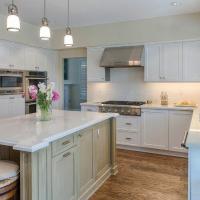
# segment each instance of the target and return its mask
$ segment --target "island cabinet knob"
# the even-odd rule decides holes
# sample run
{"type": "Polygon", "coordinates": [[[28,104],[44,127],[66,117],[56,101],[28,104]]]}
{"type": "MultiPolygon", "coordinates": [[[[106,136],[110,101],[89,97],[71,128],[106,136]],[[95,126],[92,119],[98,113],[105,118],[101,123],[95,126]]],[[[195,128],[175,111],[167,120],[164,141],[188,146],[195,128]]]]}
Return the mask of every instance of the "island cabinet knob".
{"type": "Polygon", "coordinates": [[[64,146],[69,144],[71,142],[68,140],[65,141],[61,144],[64,146]]]}
{"type": "Polygon", "coordinates": [[[77,135],[81,138],[83,135],[81,134],[77,135]]]}
{"type": "Polygon", "coordinates": [[[126,125],[132,125],[132,123],[127,122],[126,125]]]}
{"type": "Polygon", "coordinates": [[[65,158],[71,155],[71,152],[68,152],[64,154],[63,157],[64,158],[65,158]]]}

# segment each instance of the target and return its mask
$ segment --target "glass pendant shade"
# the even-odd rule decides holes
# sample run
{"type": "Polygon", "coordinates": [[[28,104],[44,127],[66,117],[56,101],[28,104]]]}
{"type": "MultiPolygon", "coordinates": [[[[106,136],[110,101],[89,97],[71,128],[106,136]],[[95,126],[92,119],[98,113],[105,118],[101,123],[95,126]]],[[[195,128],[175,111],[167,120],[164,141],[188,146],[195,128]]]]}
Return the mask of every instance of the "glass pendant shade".
{"type": "Polygon", "coordinates": [[[7,30],[9,31],[16,32],[20,30],[20,20],[18,16],[17,17],[18,11],[16,5],[12,4],[10,4],[8,8],[8,12],[9,14],[7,18],[7,30]]]}
{"type": "Polygon", "coordinates": [[[42,25],[40,29],[40,38],[43,40],[49,40],[51,38],[51,34],[50,29],[48,25],[48,21],[47,18],[43,18],[42,21],[42,25]]]}
{"type": "Polygon", "coordinates": [[[68,26],[66,30],[66,35],[64,37],[64,44],[66,47],[70,47],[73,46],[73,38],[71,32],[71,30],[68,26]]]}

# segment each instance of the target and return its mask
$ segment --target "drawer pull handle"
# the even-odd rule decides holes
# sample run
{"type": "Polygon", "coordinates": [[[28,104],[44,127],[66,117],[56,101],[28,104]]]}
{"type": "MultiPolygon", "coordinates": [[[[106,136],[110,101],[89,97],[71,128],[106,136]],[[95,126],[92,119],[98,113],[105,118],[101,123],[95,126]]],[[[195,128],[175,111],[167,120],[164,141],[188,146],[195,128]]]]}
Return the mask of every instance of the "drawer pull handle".
{"type": "Polygon", "coordinates": [[[87,109],[87,111],[92,111],[92,109],[87,109]]]}
{"type": "Polygon", "coordinates": [[[181,147],[186,148],[184,149],[188,149],[188,146],[187,148],[186,143],[188,135],[188,131],[186,131],[184,137],[183,141],[181,145],[181,147]]]}
{"type": "Polygon", "coordinates": [[[132,125],[132,123],[126,123],[126,125],[132,125]]]}
{"type": "Polygon", "coordinates": [[[65,158],[71,155],[71,153],[69,151],[67,154],[66,152],[63,156],[63,158],[65,158]]]}
{"type": "Polygon", "coordinates": [[[65,141],[61,144],[64,146],[69,144],[71,142],[68,140],[66,141],[65,141]]]}
{"type": "Polygon", "coordinates": [[[126,138],[126,140],[131,140],[133,138],[126,138]]]}

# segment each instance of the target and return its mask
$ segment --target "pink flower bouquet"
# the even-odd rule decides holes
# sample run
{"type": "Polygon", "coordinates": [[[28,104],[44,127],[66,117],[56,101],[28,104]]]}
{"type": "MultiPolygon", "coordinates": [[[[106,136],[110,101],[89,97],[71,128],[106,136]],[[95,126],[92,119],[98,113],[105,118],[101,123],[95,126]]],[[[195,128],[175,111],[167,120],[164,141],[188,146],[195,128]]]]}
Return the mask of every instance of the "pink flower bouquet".
{"type": "Polygon", "coordinates": [[[29,88],[29,94],[31,98],[32,99],[37,101],[37,105],[38,105],[41,111],[41,116],[43,113],[43,120],[47,120],[46,118],[48,114],[52,107],[52,102],[58,101],[60,97],[60,96],[58,92],[54,90],[54,85],[56,84],[52,83],[48,84],[47,86],[43,83],[39,83],[37,88],[35,85],[31,85],[29,88]]]}

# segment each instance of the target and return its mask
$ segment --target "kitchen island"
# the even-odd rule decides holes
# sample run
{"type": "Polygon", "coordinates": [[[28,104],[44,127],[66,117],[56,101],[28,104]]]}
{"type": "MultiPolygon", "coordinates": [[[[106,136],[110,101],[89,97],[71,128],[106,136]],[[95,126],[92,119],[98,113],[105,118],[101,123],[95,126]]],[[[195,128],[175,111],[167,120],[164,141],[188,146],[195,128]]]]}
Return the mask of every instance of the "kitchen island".
{"type": "Polygon", "coordinates": [[[42,122],[38,120],[35,114],[0,120],[0,159],[6,159],[13,160],[19,163],[20,167],[20,200],[65,200],[88,199],[103,183],[109,176],[117,174],[116,153],[116,122],[115,118],[119,114],[112,114],[84,112],[53,111],[53,119],[50,121],[42,122]]]}

